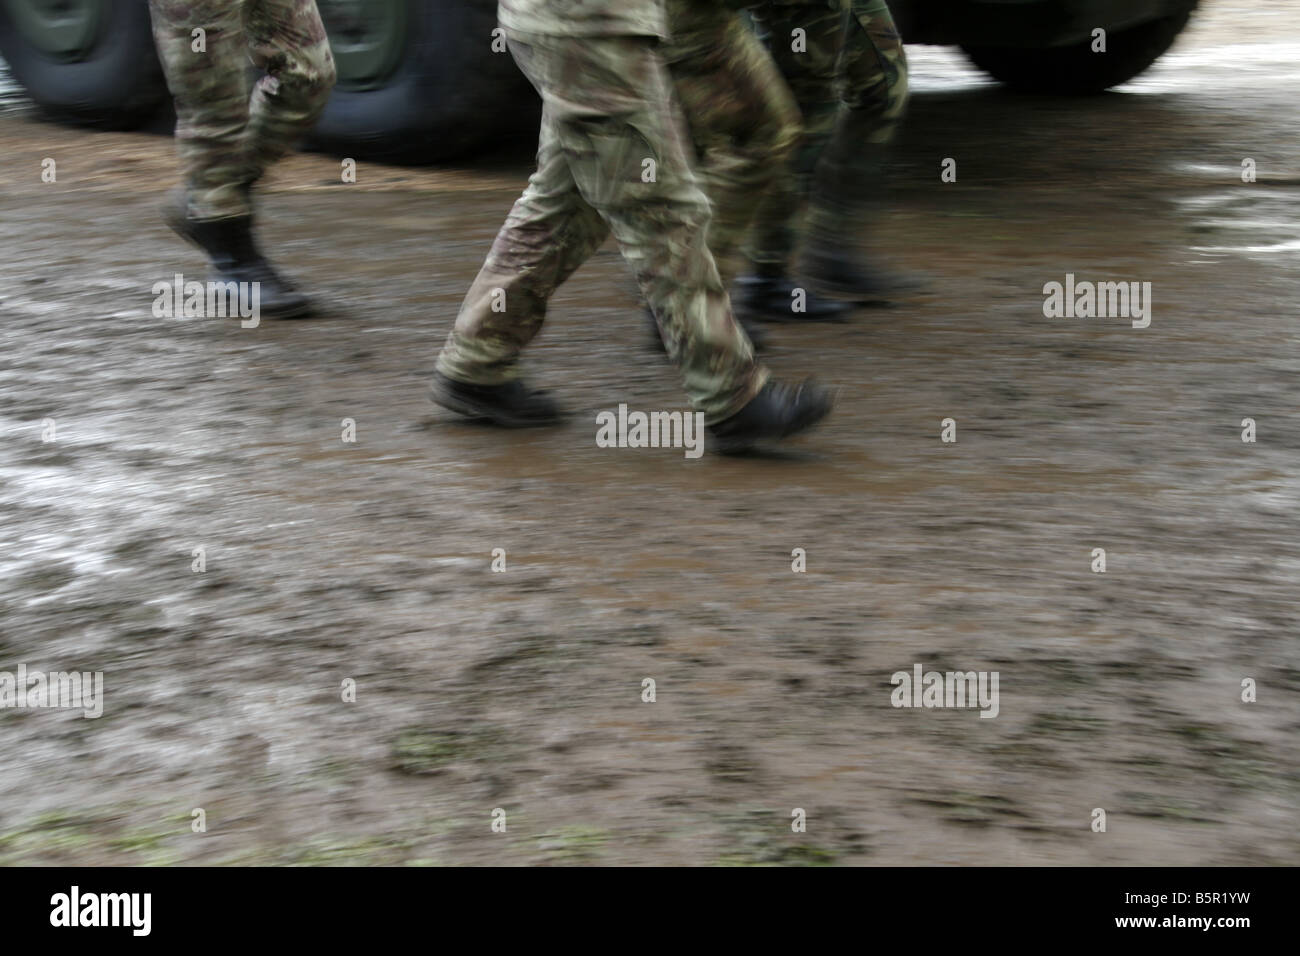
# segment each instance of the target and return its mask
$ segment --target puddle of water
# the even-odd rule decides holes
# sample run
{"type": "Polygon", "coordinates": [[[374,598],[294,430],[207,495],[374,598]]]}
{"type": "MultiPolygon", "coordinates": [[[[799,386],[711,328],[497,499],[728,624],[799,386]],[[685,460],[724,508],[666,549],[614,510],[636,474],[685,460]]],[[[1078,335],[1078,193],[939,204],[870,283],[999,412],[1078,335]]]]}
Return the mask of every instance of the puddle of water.
{"type": "Polygon", "coordinates": [[[1295,88],[1300,81],[1300,62],[1297,58],[1295,41],[1214,45],[1188,49],[1177,46],[1158,60],[1150,69],[1118,89],[1124,92],[1149,94],[1188,93],[1211,98],[1221,98],[1230,90],[1255,94],[1266,88],[1295,88]]]}
{"type": "Polygon", "coordinates": [[[910,46],[907,50],[909,88],[914,92],[954,92],[995,86],[996,82],[972,64],[958,49],[951,47],[921,46],[910,46]]]}
{"type": "Polygon", "coordinates": [[[1207,235],[1207,240],[1190,246],[1196,252],[1234,254],[1265,261],[1290,256],[1300,248],[1300,195],[1296,191],[1243,184],[1239,187],[1177,199],[1174,203],[1195,221],[1197,230],[1207,235]]]}
{"type": "Polygon", "coordinates": [[[0,57],[0,111],[13,109],[30,105],[28,98],[23,90],[14,79],[5,61],[0,57]]]}

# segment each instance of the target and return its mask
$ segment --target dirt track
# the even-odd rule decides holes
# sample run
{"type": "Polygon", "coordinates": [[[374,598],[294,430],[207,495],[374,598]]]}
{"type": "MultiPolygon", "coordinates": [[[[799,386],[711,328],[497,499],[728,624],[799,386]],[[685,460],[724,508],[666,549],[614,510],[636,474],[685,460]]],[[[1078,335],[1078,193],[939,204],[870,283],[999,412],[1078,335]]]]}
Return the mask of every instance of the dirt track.
{"type": "Polygon", "coordinates": [[[1297,864],[1300,409],[1297,16],[1275,5],[1215,3],[1174,54],[1123,93],[1083,101],[1020,99],[981,82],[947,51],[917,50],[918,92],[897,160],[894,201],[871,233],[894,264],[929,275],[933,294],[891,309],[862,310],[848,326],[776,327],[770,364],[787,377],[812,372],[843,387],[835,418],[780,459],[685,459],[680,450],[601,450],[594,441],[597,410],[682,407],[673,372],[647,350],[631,283],[613,250],[603,252],[558,295],[531,366],[575,414],[566,428],[518,435],[455,423],[425,400],[433,358],[492,236],[528,172],[526,160],[471,171],[361,167],[358,185],[340,185],[336,159],[297,155],[277,171],[265,199],[268,244],[330,309],[323,321],[273,324],[153,318],[152,283],[204,268],[158,221],[154,206],[176,175],[169,142],[156,136],[91,134],[41,123],[19,105],[0,115],[0,669],[104,671],[104,716],[0,708],[0,863],[674,863],[1297,864]],[[922,668],[1000,673],[1000,713],[892,708],[890,674],[922,668]],[[1044,318],[1042,288],[1065,277],[1152,282],[1153,320],[1044,318]],[[938,182],[943,157],[958,159],[958,183],[938,182]],[[58,183],[40,183],[42,158],[58,159],[58,183]],[[807,549],[807,574],[791,573],[792,549],[807,549]],[[1240,183],[1244,157],[1256,160],[1259,182],[1240,183]],[[807,833],[791,833],[792,808],[807,810],[807,833]],[[1240,701],[1245,677],[1258,681],[1258,703],[1240,701]],[[942,419],[956,419],[957,443],[940,441],[942,419]],[[1106,549],[1107,573],[1091,572],[1093,548],[1106,549]],[[190,832],[193,809],[206,810],[207,833],[190,832]],[[1089,828],[1096,807],[1107,810],[1108,833],[1089,828]],[[492,549],[506,550],[507,572],[490,571],[492,549]],[[491,833],[493,809],[507,811],[507,832],[491,833]],[[1257,421],[1258,442],[1240,440],[1245,417],[1257,421]],[[656,702],[641,701],[643,678],[656,680],[656,702]]]}

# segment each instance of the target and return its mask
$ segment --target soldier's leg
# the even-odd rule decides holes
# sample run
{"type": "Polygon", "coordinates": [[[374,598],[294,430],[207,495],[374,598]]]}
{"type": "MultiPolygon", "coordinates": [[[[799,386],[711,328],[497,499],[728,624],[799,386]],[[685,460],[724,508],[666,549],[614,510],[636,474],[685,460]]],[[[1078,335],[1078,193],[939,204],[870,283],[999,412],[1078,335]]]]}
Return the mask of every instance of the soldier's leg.
{"type": "Polygon", "coordinates": [[[243,28],[243,0],[149,0],[155,41],[177,112],[176,143],[185,175],[189,216],[201,220],[216,220],[249,214],[248,195],[242,187],[254,174],[247,147],[249,85],[246,72],[247,44],[243,28]]]}
{"type": "Polygon", "coordinates": [[[835,64],[842,35],[842,20],[825,0],[767,0],[751,12],[802,114],[800,133],[788,163],[774,168],[776,175],[757,203],[750,254],[755,273],[741,278],[736,287],[735,302],[739,313],[751,318],[773,321],[808,320],[841,321],[852,308],[848,304],[820,297],[792,275],[792,260],[803,230],[807,198],[818,159],[833,127],[838,104],[835,94],[835,64]]]}
{"type": "Polygon", "coordinates": [[[693,0],[668,0],[668,22],[673,37],[662,50],[695,149],[696,174],[713,208],[707,240],[725,287],[739,271],[742,244],[755,217],[757,200],[773,188],[802,133],[800,113],[792,95],[763,45],[735,11],[693,0]]]}
{"type": "MultiPolygon", "coordinates": [[[[512,55],[542,97],[548,128],[582,199],[611,228],[646,300],[661,322],[669,350],[680,367],[688,396],[710,424],[729,417],[753,400],[766,381],[766,372],[755,362],[749,342],[732,317],[729,302],[706,244],[708,204],[694,177],[664,65],[650,38],[597,37],[509,36],[512,55]]],[[[508,370],[545,306],[525,298],[520,313],[498,325],[476,320],[469,299],[438,368],[447,378],[477,360],[479,377],[508,370]],[[501,326],[523,325],[516,332],[503,332],[501,326]],[[483,358],[491,356],[492,366],[485,369],[483,358]]],[[[546,235],[538,235],[539,289],[543,291],[562,273],[561,259],[546,235]]],[[[556,217],[556,228],[565,229],[576,214],[590,222],[581,206],[570,205],[556,217]]],[[[575,247],[564,263],[571,266],[595,248],[590,240],[575,247]]],[[[474,296],[491,295],[489,275],[474,296]]]]}
{"type": "Polygon", "coordinates": [[[552,108],[547,104],[543,112],[536,170],[500,229],[489,255],[463,302],[456,323],[437,362],[438,372],[452,381],[489,386],[501,385],[517,377],[516,358],[541,328],[549,299],[557,287],[594,253],[610,232],[605,223],[579,192],[556,133],[552,108]]]}
{"type": "MultiPolygon", "coordinates": [[[[151,0],[154,34],[178,111],[177,140],[186,179],[185,196],[166,205],[164,215],[172,229],[207,253],[217,281],[249,284],[258,290],[261,314],[268,317],[295,318],[310,313],[310,301],[268,263],[254,240],[250,190],[252,182],[261,174],[264,160],[257,145],[257,118],[251,121],[247,69],[250,42],[249,17],[254,0],[151,0]]],[[[289,30],[304,26],[301,4],[290,4],[299,19],[288,22],[289,30]]],[[[255,19],[253,27],[265,34],[265,24],[255,19]]],[[[280,152],[292,141],[286,138],[280,152]]],[[[291,92],[290,101],[301,99],[291,92]]]]}
{"type": "Polygon", "coordinates": [[[751,13],[802,114],[803,130],[794,151],[790,174],[781,178],[763,199],[757,211],[751,256],[760,275],[780,275],[787,272],[802,233],[806,206],[818,162],[835,126],[840,106],[836,90],[837,63],[844,35],[843,10],[823,0],[766,0],[751,13]]]}
{"type": "Polygon", "coordinates": [[[883,156],[905,111],[908,94],[906,54],[885,0],[852,0],[840,65],[843,108],[817,171],[817,184],[809,211],[805,266],[811,276],[827,289],[842,294],[887,291],[894,281],[866,264],[858,251],[865,224],[875,217],[883,187],[883,156]]]}
{"type": "Polygon", "coordinates": [[[582,110],[567,106],[557,111],[557,127],[579,190],[610,226],[624,258],[632,268],[645,300],[659,320],[669,354],[678,365],[687,395],[709,425],[733,416],[756,396],[767,380],[767,371],[756,363],[750,341],[734,319],[727,294],[707,244],[710,215],[708,202],[693,173],[689,147],[676,106],[669,76],[652,43],[642,39],[586,39],[582,41],[560,40],[557,45],[582,59],[584,82],[590,82],[604,118],[597,124],[582,110]],[[645,182],[646,159],[653,162],[654,176],[645,182]]]}
{"type": "Polygon", "coordinates": [[[883,145],[891,141],[904,114],[909,94],[907,62],[904,47],[886,0],[850,0],[850,15],[838,69],[842,77],[841,98],[849,112],[858,114],[868,142],[883,145]]]}
{"type": "Polygon", "coordinates": [[[255,86],[250,107],[248,146],[251,163],[258,174],[280,157],[307,131],[323,111],[336,78],[334,61],[315,0],[247,0],[245,7],[245,26],[254,63],[266,73],[255,86]]]}

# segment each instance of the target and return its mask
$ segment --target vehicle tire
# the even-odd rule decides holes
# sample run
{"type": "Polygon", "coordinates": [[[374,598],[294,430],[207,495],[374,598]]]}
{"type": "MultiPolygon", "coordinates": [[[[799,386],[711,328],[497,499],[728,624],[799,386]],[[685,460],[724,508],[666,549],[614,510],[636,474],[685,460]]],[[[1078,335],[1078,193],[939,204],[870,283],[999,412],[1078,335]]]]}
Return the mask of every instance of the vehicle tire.
{"type": "Polygon", "coordinates": [[[1125,82],[1141,73],[1166,52],[1189,21],[1190,11],[1155,20],[1120,31],[1107,32],[1105,53],[1093,53],[1090,41],[1068,46],[1034,49],[963,46],[963,50],[975,65],[1003,83],[1026,92],[1072,95],[1095,94],[1125,82]]]}
{"type": "Polygon", "coordinates": [[[18,83],[44,111],[58,119],[108,129],[136,128],[156,115],[168,92],[155,51],[147,4],[138,0],[65,0],[57,5],[48,0],[0,0],[0,51],[18,83]]]}
{"type": "Polygon", "coordinates": [[[538,98],[506,52],[493,52],[493,31],[496,26],[496,0],[372,0],[357,4],[321,0],[320,6],[334,53],[340,79],[307,145],[350,157],[395,162],[421,163],[444,160],[518,139],[521,133],[534,140],[540,108],[538,98]]]}

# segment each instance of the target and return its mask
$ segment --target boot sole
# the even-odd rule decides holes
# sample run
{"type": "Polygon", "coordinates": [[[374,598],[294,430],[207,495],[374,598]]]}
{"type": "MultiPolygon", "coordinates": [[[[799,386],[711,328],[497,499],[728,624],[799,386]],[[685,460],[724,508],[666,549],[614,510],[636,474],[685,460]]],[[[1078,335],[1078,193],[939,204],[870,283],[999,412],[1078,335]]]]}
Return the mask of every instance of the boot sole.
{"type": "Polygon", "coordinates": [[[858,289],[822,283],[813,284],[810,280],[810,284],[817,293],[823,296],[854,305],[870,306],[877,305],[888,305],[900,298],[910,294],[901,290],[897,292],[868,292],[858,289]]]}
{"type": "MultiPolygon", "coordinates": [[[[175,203],[169,200],[163,204],[161,211],[163,220],[169,228],[181,238],[202,252],[207,253],[188,230],[188,219],[175,203]]],[[[299,304],[279,309],[262,309],[260,317],[275,320],[287,320],[309,318],[314,314],[314,307],[310,300],[305,299],[299,304]]]]}
{"type": "Polygon", "coordinates": [[[524,418],[513,415],[503,409],[457,395],[439,384],[435,384],[430,391],[430,399],[436,404],[470,420],[485,421],[501,427],[513,428],[545,427],[561,424],[564,416],[558,415],[546,419],[524,418]]]}
{"type": "Polygon", "coordinates": [[[275,310],[261,309],[261,317],[274,320],[287,320],[302,319],[312,317],[315,312],[313,304],[309,301],[304,301],[301,305],[275,310]]]}
{"type": "Polygon", "coordinates": [[[905,299],[915,296],[928,294],[928,290],[921,284],[910,285],[904,284],[891,288],[870,290],[817,278],[815,272],[805,271],[809,287],[816,293],[839,301],[856,305],[889,305],[900,299],[905,299]]]}
{"type": "Polygon", "coordinates": [[[842,310],[820,315],[811,315],[807,313],[795,313],[785,309],[774,310],[756,309],[743,304],[738,307],[748,321],[778,324],[805,324],[816,323],[839,324],[848,322],[853,308],[852,304],[846,302],[842,310]]]}
{"type": "Polygon", "coordinates": [[[738,436],[718,438],[710,434],[706,446],[717,453],[726,455],[741,454],[765,443],[773,441],[780,441],[811,430],[827,418],[835,406],[835,394],[832,392],[827,401],[825,407],[815,414],[778,432],[772,432],[750,437],[738,436]]]}

